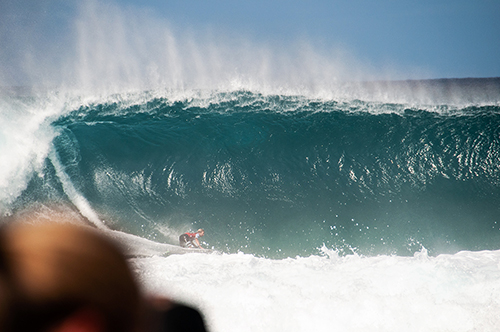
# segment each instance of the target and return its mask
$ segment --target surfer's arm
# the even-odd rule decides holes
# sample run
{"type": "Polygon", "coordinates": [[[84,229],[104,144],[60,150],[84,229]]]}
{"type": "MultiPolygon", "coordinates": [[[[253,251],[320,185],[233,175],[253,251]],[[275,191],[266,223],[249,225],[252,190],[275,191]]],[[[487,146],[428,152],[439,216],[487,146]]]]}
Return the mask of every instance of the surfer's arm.
{"type": "Polygon", "coordinates": [[[196,237],[195,241],[199,249],[203,249],[200,244],[198,239],[196,237]]]}

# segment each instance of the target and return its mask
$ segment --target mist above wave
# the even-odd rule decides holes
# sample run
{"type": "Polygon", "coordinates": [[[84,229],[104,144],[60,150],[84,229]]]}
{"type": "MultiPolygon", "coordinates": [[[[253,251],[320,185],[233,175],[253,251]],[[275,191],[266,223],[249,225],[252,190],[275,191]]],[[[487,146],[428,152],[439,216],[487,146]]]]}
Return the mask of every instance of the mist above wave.
{"type": "MultiPolygon", "coordinates": [[[[244,90],[269,94],[303,95],[313,98],[331,99],[335,98],[371,100],[387,102],[434,103],[498,103],[499,81],[489,81],[485,89],[485,82],[474,81],[475,88],[465,81],[410,81],[390,82],[386,80],[408,78],[408,74],[394,71],[382,71],[360,61],[346,49],[337,45],[322,47],[313,40],[302,38],[290,43],[257,41],[248,36],[242,36],[207,28],[203,31],[192,29],[183,31],[158,17],[146,9],[121,6],[109,1],[86,1],[74,6],[75,16],[67,22],[67,32],[59,32],[59,40],[21,36],[9,39],[9,48],[18,49],[18,56],[3,70],[4,76],[16,70],[24,80],[16,83],[2,81],[0,85],[20,85],[38,87],[50,87],[60,91],[77,90],[80,95],[107,95],[126,92],[163,89],[181,94],[192,91],[231,91],[244,90]]],[[[37,36],[37,24],[30,28],[18,29],[28,35],[37,36]]],[[[411,77],[429,75],[411,70],[411,77]]],[[[43,25],[44,15],[36,18],[43,25]]]]}

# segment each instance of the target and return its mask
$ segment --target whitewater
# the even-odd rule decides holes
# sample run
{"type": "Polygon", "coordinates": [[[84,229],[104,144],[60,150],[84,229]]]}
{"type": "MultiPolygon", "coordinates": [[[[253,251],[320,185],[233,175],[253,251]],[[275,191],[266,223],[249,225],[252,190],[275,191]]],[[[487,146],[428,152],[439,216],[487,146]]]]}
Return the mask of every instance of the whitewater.
{"type": "Polygon", "coordinates": [[[335,331],[493,331],[498,328],[499,264],[500,253],[496,251],[480,252],[461,252],[454,255],[427,256],[425,250],[412,257],[384,256],[372,257],[361,257],[357,255],[338,256],[336,252],[324,248],[319,255],[273,260],[256,257],[248,254],[216,255],[190,254],[186,256],[157,257],[134,260],[134,264],[141,272],[141,278],[150,291],[167,295],[197,306],[204,312],[211,330],[216,331],[309,331],[316,329],[335,331]]]}
{"type": "Polygon", "coordinates": [[[81,7],[73,28],[72,48],[58,52],[60,63],[53,64],[53,54],[40,55],[39,65],[23,65],[28,81],[24,86],[3,86],[0,90],[0,216],[49,218],[66,215],[92,226],[120,242],[145,292],[164,296],[199,308],[211,332],[248,331],[444,331],[498,331],[500,325],[500,79],[375,80],[371,69],[354,62],[347,54],[317,51],[305,42],[292,45],[292,50],[228,38],[223,42],[209,34],[196,37],[178,33],[149,14],[122,10],[116,6],[91,1],[81,7]],[[208,252],[186,252],[177,246],[180,233],[205,228],[202,244],[208,252]]]}

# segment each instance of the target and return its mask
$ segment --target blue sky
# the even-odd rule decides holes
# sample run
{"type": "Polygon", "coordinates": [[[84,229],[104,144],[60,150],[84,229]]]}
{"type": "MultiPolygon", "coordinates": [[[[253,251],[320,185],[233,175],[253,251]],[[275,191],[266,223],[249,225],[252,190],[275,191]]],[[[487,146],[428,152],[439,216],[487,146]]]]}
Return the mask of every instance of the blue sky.
{"type": "MultiPolygon", "coordinates": [[[[195,26],[200,29],[210,26],[222,31],[232,31],[247,35],[257,39],[272,40],[292,40],[296,38],[308,38],[321,47],[344,47],[363,61],[369,62],[376,66],[394,65],[400,67],[420,67],[429,70],[438,77],[500,76],[500,1],[496,0],[421,0],[417,1],[395,0],[373,0],[319,1],[315,0],[293,1],[275,0],[241,1],[220,0],[216,1],[160,1],[138,2],[147,4],[157,9],[159,13],[178,26],[195,26]]],[[[137,1],[123,0],[124,3],[137,3],[137,1]]]]}
{"type": "MultiPolygon", "coordinates": [[[[192,34],[203,34],[209,31],[211,35],[238,38],[256,44],[279,45],[282,49],[293,48],[297,41],[306,41],[322,54],[340,50],[370,68],[396,71],[398,79],[413,78],[500,77],[500,0],[421,0],[417,1],[373,0],[328,1],[324,0],[290,1],[279,0],[269,1],[217,0],[213,1],[179,0],[116,0],[96,2],[101,3],[111,3],[127,12],[129,16],[137,13],[138,20],[150,18],[163,23],[178,33],[188,31],[192,34]]],[[[24,53],[28,51],[46,58],[55,66],[64,53],[64,47],[73,38],[69,32],[78,16],[79,1],[45,0],[0,0],[0,80],[5,84],[14,81],[22,81],[19,69],[26,64],[24,53]]],[[[30,61],[36,61],[36,56],[32,56],[30,61]]]]}

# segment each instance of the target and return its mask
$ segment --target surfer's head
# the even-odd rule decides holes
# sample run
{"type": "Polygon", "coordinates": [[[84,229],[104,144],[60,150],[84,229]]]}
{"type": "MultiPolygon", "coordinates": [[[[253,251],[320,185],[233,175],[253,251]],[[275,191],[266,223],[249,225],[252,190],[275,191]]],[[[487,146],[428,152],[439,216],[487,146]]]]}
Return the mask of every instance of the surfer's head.
{"type": "Polygon", "coordinates": [[[202,229],[198,229],[197,232],[200,236],[204,236],[204,230],[202,229]]]}
{"type": "Polygon", "coordinates": [[[44,222],[42,223],[15,223],[4,228],[1,233],[8,282],[12,297],[9,310],[9,321],[13,331],[44,331],[72,324],[88,326],[90,331],[133,331],[137,326],[140,302],[139,289],[125,258],[117,245],[92,228],[63,222],[44,222]]]}

